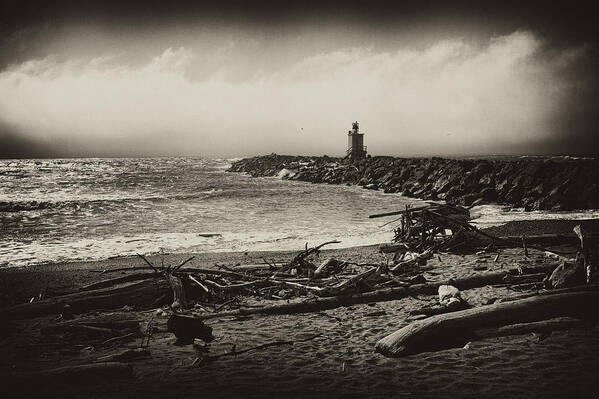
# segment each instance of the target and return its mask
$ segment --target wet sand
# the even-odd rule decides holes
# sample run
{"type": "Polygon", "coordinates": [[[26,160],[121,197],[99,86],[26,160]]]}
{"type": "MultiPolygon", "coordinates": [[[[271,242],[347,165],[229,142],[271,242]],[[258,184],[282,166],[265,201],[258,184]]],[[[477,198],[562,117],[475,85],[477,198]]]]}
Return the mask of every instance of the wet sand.
{"type": "MultiPolygon", "coordinates": [[[[195,346],[174,346],[175,337],[166,331],[166,316],[158,316],[155,311],[119,310],[133,318],[154,319],[160,330],[152,335],[149,347],[152,357],[131,360],[135,378],[126,380],[113,380],[75,386],[73,380],[63,384],[56,381],[46,386],[16,385],[21,397],[129,397],[278,397],[297,398],[320,397],[533,397],[590,397],[594,391],[595,377],[599,376],[599,330],[595,328],[556,332],[545,338],[532,334],[488,339],[469,343],[463,347],[391,359],[374,352],[374,344],[383,337],[410,322],[409,311],[437,302],[435,296],[419,296],[385,302],[357,305],[317,313],[268,316],[230,317],[208,320],[216,339],[210,346],[210,355],[228,352],[234,344],[238,350],[280,340],[297,341],[292,345],[273,346],[233,356],[224,357],[202,366],[192,365],[197,357],[195,346]],[[308,341],[299,342],[316,334],[321,335],[308,341]]],[[[42,339],[38,329],[54,317],[49,317],[15,323],[20,332],[0,341],[0,373],[5,374],[78,364],[87,364],[104,355],[139,346],[140,339],[129,343],[92,349],[66,346],[60,342],[48,343],[42,339]]],[[[36,266],[34,270],[1,270],[0,277],[12,296],[20,294],[24,299],[42,286],[58,290],[105,278],[105,274],[92,271],[143,264],[140,259],[124,258],[101,261],[36,266]]],[[[556,262],[541,251],[531,250],[527,259],[520,248],[480,254],[443,254],[430,259],[422,275],[429,281],[458,278],[525,265],[542,265],[556,262]]],[[[195,267],[209,267],[217,263],[226,265],[261,263],[261,258],[284,260],[293,256],[293,252],[199,254],[190,264],[195,267]]],[[[357,262],[382,261],[384,257],[375,246],[323,251],[321,258],[332,256],[357,262]]],[[[463,297],[475,307],[495,299],[520,294],[506,287],[488,287],[463,291],[463,297]]],[[[187,255],[168,255],[163,261],[173,264],[185,259],[187,255]]]]}

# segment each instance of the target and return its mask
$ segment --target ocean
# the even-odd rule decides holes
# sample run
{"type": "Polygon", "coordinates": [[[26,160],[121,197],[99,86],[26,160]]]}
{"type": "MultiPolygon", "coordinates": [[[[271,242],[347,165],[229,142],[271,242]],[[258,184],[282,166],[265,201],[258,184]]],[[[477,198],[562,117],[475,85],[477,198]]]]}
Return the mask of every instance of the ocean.
{"type": "MultiPolygon", "coordinates": [[[[368,219],[370,214],[403,209],[407,203],[414,206],[425,204],[420,200],[355,187],[309,183],[269,178],[252,178],[242,174],[225,172],[231,161],[190,158],[159,158],[101,159],[76,159],[0,160],[0,267],[17,266],[59,261],[104,259],[108,257],[140,253],[271,250],[297,250],[334,239],[341,241],[337,248],[391,241],[393,224],[382,227],[390,219],[368,219]]],[[[472,210],[481,226],[522,218],[571,217],[591,217],[588,212],[556,214],[512,212],[497,206],[483,206],[472,210]]]]}

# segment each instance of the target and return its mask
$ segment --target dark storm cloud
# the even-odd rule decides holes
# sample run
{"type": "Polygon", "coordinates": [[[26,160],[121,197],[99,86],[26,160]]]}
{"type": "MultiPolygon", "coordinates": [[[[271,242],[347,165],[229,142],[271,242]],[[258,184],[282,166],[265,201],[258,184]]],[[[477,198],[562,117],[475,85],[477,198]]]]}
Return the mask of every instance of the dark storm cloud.
{"type": "Polygon", "coordinates": [[[343,131],[351,119],[363,119],[370,132],[368,146],[378,153],[435,155],[455,154],[459,151],[475,153],[591,153],[596,152],[597,56],[597,30],[591,9],[586,3],[540,4],[513,2],[352,2],[264,2],[64,1],[50,2],[4,1],[0,19],[0,115],[6,123],[3,155],[35,153],[86,155],[247,155],[258,151],[337,153],[343,131]]]}
{"type": "Polygon", "coordinates": [[[250,1],[89,1],[44,1],[13,0],[4,2],[0,28],[4,36],[21,32],[27,35],[27,30],[43,27],[47,30],[60,29],[68,24],[112,24],[125,26],[133,30],[138,29],[202,22],[213,24],[257,26],[274,34],[279,29],[295,25],[313,24],[315,29],[321,29],[320,24],[338,24],[353,28],[363,28],[365,33],[378,33],[385,31],[413,32],[418,35],[446,35],[453,32],[470,29],[490,35],[505,35],[517,30],[532,30],[544,37],[549,37],[554,45],[569,45],[574,43],[595,41],[599,34],[592,2],[452,1],[400,1],[394,2],[373,0],[348,2],[344,1],[304,1],[298,2],[250,1]]]}
{"type": "Polygon", "coordinates": [[[13,29],[18,26],[48,22],[63,22],[74,19],[92,20],[96,18],[129,21],[133,23],[153,23],[158,20],[197,18],[219,19],[223,22],[230,22],[235,20],[260,23],[280,21],[286,23],[309,18],[328,19],[360,20],[369,23],[391,24],[400,20],[407,23],[411,20],[419,23],[433,19],[435,23],[445,20],[476,19],[491,25],[505,25],[509,30],[523,24],[535,24],[529,28],[557,29],[559,34],[584,35],[586,29],[595,29],[593,21],[594,2],[588,1],[549,2],[519,1],[401,1],[393,2],[376,0],[362,1],[292,1],[288,2],[272,1],[177,1],[145,0],[129,1],[100,0],[94,1],[60,0],[56,1],[4,0],[2,4],[4,12],[3,25],[13,29]]]}

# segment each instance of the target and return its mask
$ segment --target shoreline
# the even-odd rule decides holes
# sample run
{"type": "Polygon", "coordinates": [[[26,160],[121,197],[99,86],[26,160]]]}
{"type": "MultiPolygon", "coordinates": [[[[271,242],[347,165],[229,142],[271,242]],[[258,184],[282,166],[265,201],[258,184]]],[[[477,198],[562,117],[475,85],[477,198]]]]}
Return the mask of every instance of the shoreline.
{"type": "MultiPolygon", "coordinates": [[[[6,297],[21,298],[12,304],[27,302],[29,298],[45,291],[58,293],[71,287],[97,282],[107,278],[103,271],[109,271],[113,269],[128,268],[133,272],[138,268],[146,266],[143,260],[134,255],[97,260],[85,261],[54,262],[25,266],[0,268],[0,280],[4,282],[3,292],[6,297]]],[[[295,250],[271,251],[246,251],[185,253],[155,254],[145,256],[152,262],[159,265],[163,262],[167,265],[177,265],[192,256],[195,258],[186,265],[194,267],[214,268],[218,265],[234,266],[239,265],[265,264],[264,259],[278,263],[288,261],[302,249],[295,250]]],[[[371,262],[378,262],[384,260],[384,256],[378,253],[379,244],[368,245],[334,249],[325,249],[321,251],[323,259],[328,256],[337,257],[361,263],[371,262]]],[[[6,305],[8,299],[0,297],[0,308],[6,305]]]]}
{"type": "MultiPolygon", "coordinates": [[[[4,286],[4,297],[0,299],[0,307],[24,302],[41,292],[61,293],[71,287],[99,281],[105,278],[104,272],[112,269],[129,268],[133,271],[146,265],[140,258],[134,255],[127,255],[95,260],[79,260],[56,262],[49,262],[31,265],[0,268],[0,279],[4,286]]],[[[212,268],[222,265],[230,266],[264,264],[266,260],[279,263],[288,261],[303,248],[295,250],[197,252],[164,253],[144,254],[154,264],[176,265],[193,256],[188,266],[212,268]]],[[[583,219],[565,220],[548,219],[544,220],[524,220],[508,222],[500,226],[487,227],[483,230],[498,236],[513,236],[543,234],[558,234],[573,235],[572,230],[573,226],[583,221],[599,227],[599,219],[583,219]]],[[[379,244],[373,244],[320,250],[322,258],[333,257],[359,263],[374,263],[384,261],[390,256],[379,253],[379,244]]]]}

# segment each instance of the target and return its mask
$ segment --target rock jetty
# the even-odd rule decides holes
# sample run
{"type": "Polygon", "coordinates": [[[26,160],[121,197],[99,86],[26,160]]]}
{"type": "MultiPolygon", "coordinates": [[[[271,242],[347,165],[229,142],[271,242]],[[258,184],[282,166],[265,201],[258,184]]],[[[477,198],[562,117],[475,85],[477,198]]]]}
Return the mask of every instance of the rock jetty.
{"type": "Polygon", "coordinates": [[[373,157],[351,162],[345,159],[328,157],[270,155],[238,160],[229,168],[229,172],[244,172],[256,177],[276,176],[286,179],[318,183],[358,185],[368,189],[381,190],[387,193],[400,193],[405,196],[429,200],[441,200],[466,206],[493,203],[530,210],[554,210],[599,209],[599,159],[541,158],[469,159],[373,157]]]}

